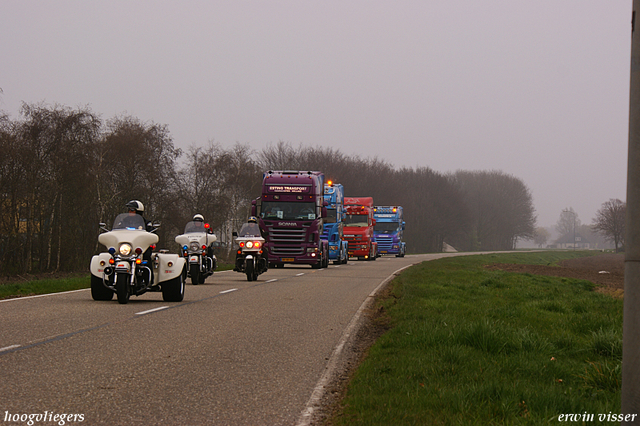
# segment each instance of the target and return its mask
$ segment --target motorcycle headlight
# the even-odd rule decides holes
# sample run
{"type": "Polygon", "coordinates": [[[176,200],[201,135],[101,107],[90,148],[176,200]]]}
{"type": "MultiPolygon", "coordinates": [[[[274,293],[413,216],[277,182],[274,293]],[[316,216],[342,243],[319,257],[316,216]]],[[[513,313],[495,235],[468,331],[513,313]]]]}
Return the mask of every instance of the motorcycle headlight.
{"type": "Polygon", "coordinates": [[[128,256],[131,252],[132,248],[130,244],[126,243],[124,243],[120,245],[119,252],[121,255],[128,256]]]}
{"type": "Polygon", "coordinates": [[[251,249],[253,246],[253,242],[249,241],[247,242],[246,243],[246,248],[247,248],[251,249]]]}
{"type": "Polygon", "coordinates": [[[191,242],[190,247],[191,250],[194,251],[198,251],[200,248],[200,246],[198,242],[191,242]]]}

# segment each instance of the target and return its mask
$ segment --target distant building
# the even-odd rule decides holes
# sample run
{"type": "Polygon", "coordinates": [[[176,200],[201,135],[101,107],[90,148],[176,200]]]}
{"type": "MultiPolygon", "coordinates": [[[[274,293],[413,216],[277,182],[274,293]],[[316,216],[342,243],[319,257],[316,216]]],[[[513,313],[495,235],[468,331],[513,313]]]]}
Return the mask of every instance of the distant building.
{"type": "Polygon", "coordinates": [[[556,242],[555,247],[561,249],[590,249],[594,248],[590,241],[583,236],[579,233],[575,233],[575,241],[574,238],[574,234],[573,233],[562,236],[556,242]]]}

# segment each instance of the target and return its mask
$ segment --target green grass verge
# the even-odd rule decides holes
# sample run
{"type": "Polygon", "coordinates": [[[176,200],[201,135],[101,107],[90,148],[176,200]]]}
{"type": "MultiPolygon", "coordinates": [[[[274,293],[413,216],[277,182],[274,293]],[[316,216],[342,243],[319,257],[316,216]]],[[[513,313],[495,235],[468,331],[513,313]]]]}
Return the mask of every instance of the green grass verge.
{"type": "MultiPolygon", "coordinates": [[[[42,279],[20,282],[13,282],[0,285],[0,300],[10,298],[29,296],[62,292],[90,288],[90,274],[85,275],[54,279],[42,279]]],[[[218,264],[217,271],[233,270],[234,264],[218,264]]],[[[215,278],[215,272],[213,277],[215,278]]]]}
{"type": "Polygon", "coordinates": [[[54,293],[82,289],[90,287],[90,274],[56,279],[41,279],[22,282],[17,282],[0,285],[0,299],[54,293]]]}
{"type": "Polygon", "coordinates": [[[422,263],[407,270],[394,280],[390,297],[379,302],[389,314],[392,328],[379,339],[354,375],[343,401],[343,410],[331,420],[334,425],[524,425],[556,424],[560,414],[604,414],[620,412],[623,301],[593,291],[593,284],[588,281],[485,270],[484,265],[494,263],[554,264],[561,259],[591,254],[582,252],[544,252],[457,257],[422,263]]]}

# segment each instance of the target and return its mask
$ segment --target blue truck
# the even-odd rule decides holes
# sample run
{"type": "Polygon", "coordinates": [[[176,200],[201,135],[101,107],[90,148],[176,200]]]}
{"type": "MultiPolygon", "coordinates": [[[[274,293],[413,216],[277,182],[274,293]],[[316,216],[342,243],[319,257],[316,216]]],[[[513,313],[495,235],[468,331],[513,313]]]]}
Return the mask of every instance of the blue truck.
{"type": "Polygon", "coordinates": [[[348,261],[348,242],[343,238],[344,200],[344,189],[342,184],[335,184],[329,180],[324,186],[324,200],[328,203],[327,208],[327,216],[324,220],[324,229],[321,238],[327,241],[329,246],[329,260],[332,260],[334,264],[346,264],[348,261]]]}
{"type": "Polygon", "coordinates": [[[378,255],[389,254],[394,254],[398,257],[404,257],[406,250],[406,243],[402,241],[403,233],[405,229],[405,223],[403,219],[403,208],[400,206],[374,206],[374,219],[376,220],[374,228],[374,235],[378,245],[378,255]]]}

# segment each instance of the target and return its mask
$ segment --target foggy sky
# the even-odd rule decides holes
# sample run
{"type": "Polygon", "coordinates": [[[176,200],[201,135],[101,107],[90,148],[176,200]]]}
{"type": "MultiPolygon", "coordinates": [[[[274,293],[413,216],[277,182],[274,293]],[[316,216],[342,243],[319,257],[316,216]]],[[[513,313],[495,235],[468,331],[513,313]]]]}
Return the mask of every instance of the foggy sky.
{"type": "Polygon", "coordinates": [[[450,0],[246,1],[4,0],[0,6],[0,108],[17,120],[22,102],[60,104],[74,108],[88,106],[105,120],[123,114],[167,125],[177,147],[204,146],[211,140],[228,148],[238,141],[259,150],[271,143],[333,147],[346,154],[385,159],[397,167],[428,167],[441,172],[464,170],[500,170],[523,179],[532,192],[540,226],[554,225],[563,209],[572,206],[583,223],[590,224],[601,204],[611,198],[625,199],[628,137],[631,0],[450,0]]]}

